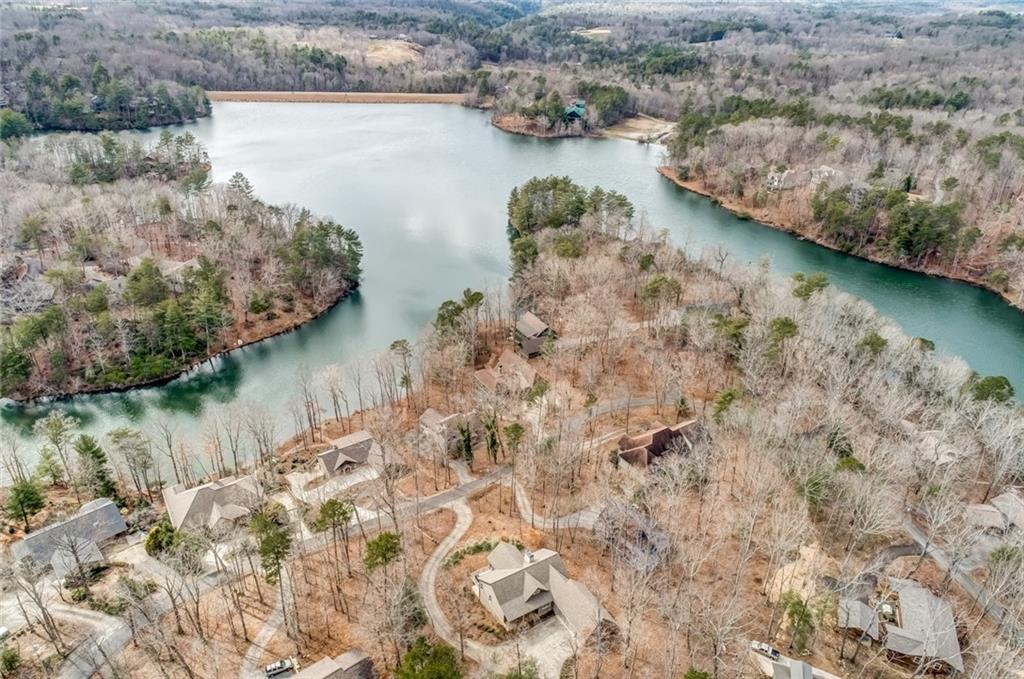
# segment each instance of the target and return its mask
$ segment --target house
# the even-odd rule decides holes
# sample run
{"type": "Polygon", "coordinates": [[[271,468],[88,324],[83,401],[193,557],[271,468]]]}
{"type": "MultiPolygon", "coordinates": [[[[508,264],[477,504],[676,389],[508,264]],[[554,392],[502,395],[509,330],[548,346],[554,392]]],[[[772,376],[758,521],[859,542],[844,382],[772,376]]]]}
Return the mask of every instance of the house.
{"type": "Polygon", "coordinates": [[[877,611],[860,600],[848,598],[839,600],[838,613],[838,628],[854,632],[857,638],[867,637],[874,641],[878,641],[880,637],[879,626],[879,619],[877,611]]]}
{"type": "Polygon", "coordinates": [[[752,663],[763,675],[772,679],[840,679],[838,676],[820,669],[800,660],[783,655],[778,650],[766,643],[753,641],[748,656],[752,663]]]}
{"type": "Polygon", "coordinates": [[[570,122],[584,119],[586,114],[586,107],[585,100],[577,98],[574,103],[566,107],[563,114],[565,119],[570,122]]]}
{"type": "MultiPolygon", "coordinates": [[[[114,537],[126,532],[127,527],[116,505],[109,498],[100,498],[82,505],[75,515],[64,521],[50,525],[31,533],[12,547],[12,554],[16,560],[30,558],[38,565],[52,563],[56,552],[73,544],[77,546],[79,541],[93,543],[96,547],[114,537]]],[[[87,551],[93,552],[90,546],[87,551]]]]}
{"type": "Polygon", "coordinates": [[[366,653],[359,649],[352,649],[334,658],[326,657],[302,669],[293,675],[293,679],[373,679],[375,675],[371,659],[366,653]]]}
{"type": "Polygon", "coordinates": [[[518,394],[533,387],[537,380],[537,372],[524,358],[510,349],[505,349],[499,357],[494,367],[475,371],[475,377],[478,383],[489,392],[496,393],[518,394]]]}
{"type": "Polygon", "coordinates": [[[1024,498],[1014,489],[1010,489],[991,499],[989,503],[999,511],[1004,517],[1008,527],[1014,527],[1019,530],[1024,530],[1024,498]]]}
{"type": "Polygon", "coordinates": [[[187,528],[192,529],[215,529],[228,526],[242,518],[249,515],[259,500],[259,490],[255,478],[251,475],[237,478],[230,476],[189,489],[185,488],[182,483],[163,489],[163,496],[169,517],[175,529],[187,528]]]}
{"type": "Polygon", "coordinates": [[[433,440],[444,443],[449,450],[457,445],[462,435],[462,429],[468,426],[472,435],[476,435],[480,428],[479,420],[474,413],[467,414],[459,413],[445,415],[433,408],[428,407],[419,418],[419,425],[421,433],[425,436],[433,440]]]}
{"type": "Polygon", "coordinates": [[[383,451],[370,433],[364,430],[360,430],[331,441],[330,448],[316,456],[323,473],[327,476],[347,473],[369,461],[376,463],[383,460],[383,451]]]}
{"type": "Polygon", "coordinates": [[[548,325],[531,312],[526,312],[520,315],[516,323],[514,335],[516,343],[521,353],[529,358],[540,354],[545,341],[555,336],[548,325]]]}
{"type": "Polygon", "coordinates": [[[1008,522],[1006,516],[997,508],[990,504],[971,504],[966,506],[965,511],[965,518],[969,524],[981,530],[998,534],[1004,533],[1008,528],[1008,522]]]}
{"type": "Polygon", "coordinates": [[[542,617],[553,612],[573,635],[585,642],[598,627],[614,626],[614,621],[593,595],[583,584],[568,578],[563,560],[558,553],[548,549],[541,549],[534,552],[522,550],[507,542],[500,542],[487,557],[489,567],[472,575],[473,591],[487,610],[507,629],[531,615],[542,617]]]}
{"type": "Polygon", "coordinates": [[[619,459],[635,467],[645,469],[666,453],[675,441],[681,438],[683,443],[687,448],[692,450],[697,440],[696,436],[697,432],[696,420],[688,420],[672,426],[658,426],[633,437],[626,435],[619,439],[619,459]]]}
{"type": "Polygon", "coordinates": [[[93,567],[101,565],[106,561],[96,542],[90,539],[85,539],[69,535],[68,539],[63,540],[54,553],[50,561],[55,574],[59,579],[63,579],[70,575],[79,575],[93,567]]]}
{"type": "Polygon", "coordinates": [[[934,595],[919,584],[911,580],[892,578],[889,585],[897,597],[897,605],[893,609],[883,608],[884,631],[883,644],[891,660],[905,659],[916,665],[923,661],[934,669],[950,669],[960,672],[965,671],[952,608],[948,602],[934,595]]]}

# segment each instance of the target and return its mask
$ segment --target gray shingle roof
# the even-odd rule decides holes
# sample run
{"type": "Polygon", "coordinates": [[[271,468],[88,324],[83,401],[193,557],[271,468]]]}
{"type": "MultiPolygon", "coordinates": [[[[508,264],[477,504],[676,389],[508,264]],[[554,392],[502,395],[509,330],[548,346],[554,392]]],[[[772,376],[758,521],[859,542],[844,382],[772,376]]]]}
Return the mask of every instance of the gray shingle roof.
{"type": "Polygon", "coordinates": [[[76,572],[80,566],[84,567],[102,563],[104,558],[98,546],[94,541],[70,536],[67,540],[61,540],[60,545],[55,551],[50,562],[54,570],[55,575],[59,578],[64,578],[76,572]]]}
{"type": "Polygon", "coordinates": [[[526,312],[520,315],[516,323],[516,331],[527,338],[535,338],[540,336],[549,331],[549,326],[535,315],[531,312],[526,312]]]}
{"type": "Polygon", "coordinates": [[[168,514],[172,524],[176,529],[184,527],[195,528],[212,528],[222,521],[233,521],[250,513],[258,498],[258,489],[254,476],[233,477],[229,476],[187,490],[181,483],[164,489],[163,495],[168,514]]]}
{"type": "Polygon", "coordinates": [[[324,473],[328,475],[336,473],[346,465],[358,465],[366,463],[379,447],[371,434],[366,431],[357,431],[332,441],[329,449],[317,455],[318,460],[324,473]]]}
{"type": "Polygon", "coordinates": [[[914,581],[892,578],[889,585],[898,595],[901,627],[891,624],[886,625],[885,648],[903,655],[943,661],[961,673],[964,669],[952,608],[948,602],[937,597],[914,581]]]}
{"type": "Polygon", "coordinates": [[[50,563],[54,553],[69,536],[97,543],[102,542],[127,531],[126,525],[116,505],[108,498],[99,498],[83,505],[75,515],[66,520],[45,527],[27,535],[12,547],[12,554],[18,560],[29,557],[39,565],[50,563]]]}
{"type": "Polygon", "coordinates": [[[841,599],[839,603],[838,614],[839,627],[867,633],[868,637],[877,641],[879,637],[879,621],[877,611],[859,600],[853,599],[841,599]]]}

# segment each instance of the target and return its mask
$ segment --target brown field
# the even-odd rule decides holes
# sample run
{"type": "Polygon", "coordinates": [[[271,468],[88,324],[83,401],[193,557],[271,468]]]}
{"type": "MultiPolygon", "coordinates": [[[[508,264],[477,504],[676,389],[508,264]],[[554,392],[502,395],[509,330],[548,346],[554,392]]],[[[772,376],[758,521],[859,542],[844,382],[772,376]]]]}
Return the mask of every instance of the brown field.
{"type": "Polygon", "coordinates": [[[416,43],[403,40],[374,40],[369,43],[366,53],[366,60],[368,65],[377,66],[382,66],[421,61],[423,55],[424,47],[416,43]]]}
{"type": "Polygon", "coordinates": [[[641,114],[634,117],[628,118],[602,131],[605,136],[616,137],[636,141],[661,142],[674,129],[674,123],[645,115],[641,114]]]}
{"type": "Polygon", "coordinates": [[[413,93],[391,92],[300,92],[278,91],[208,91],[207,96],[212,101],[261,102],[330,103],[392,104],[411,103],[452,104],[462,104],[465,100],[465,95],[460,93],[413,93]]]}

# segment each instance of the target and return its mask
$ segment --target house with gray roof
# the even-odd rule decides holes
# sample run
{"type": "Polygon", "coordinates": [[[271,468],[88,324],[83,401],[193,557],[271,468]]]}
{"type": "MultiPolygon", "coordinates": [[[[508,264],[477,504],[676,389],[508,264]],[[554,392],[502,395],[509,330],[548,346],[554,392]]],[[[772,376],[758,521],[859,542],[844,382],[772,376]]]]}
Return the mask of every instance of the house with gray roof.
{"type": "Polygon", "coordinates": [[[527,390],[534,386],[538,377],[537,372],[526,359],[509,349],[505,349],[499,357],[494,366],[475,371],[475,377],[479,385],[491,393],[511,394],[518,394],[527,390]]]}
{"type": "Polygon", "coordinates": [[[554,337],[554,333],[547,324],[531,312],[527,311],[520,315],[516,322],[514,336],[521,353],[528,357],[539,355],[545,341],[554,337]]]}
{"type": "Polygon", "coordinates": [[[293,679],[371,679],[375,677],[372,661],[366,653],[359,649],[352,649],[334,658],[326,657],[302,669],[293,675],[293,679]]]}
{"type": "Polygon", "coordinates": [[[986,532],[998,534],[1004,533],[1008,527],[1008,522],[1006,516],[997,508],[990,504],[970,504],[965,507],[965,517],[968,523],[972,526],[986,532]]]}
{"type": "Polygon", "coordinates": [[[12,546],[12,554],[16,560],[30,558],[38,565],[51,563],[56,552],[72,540],[79,540],[92,543],[97,546],[113,538],[126,532],[127,527],[116,505],[109,498],[100,498],[82,505],[76,514],[66,520],[47,526],[29,534],[12,546]]]}
{"type": "Polygon", "coordinates": [[[934,595],[918,583],[911,580],[892,578],[889,585],[899,601],[894,616],[885,623],[885,632],[882,643],[891,659],[897,660],[906,659],[915,665],[922,661],[936,670],[947,669],[963,672],[964,666],[952,608],[948,602],[934,595]]]}
{"type": "Polygon", "coordinates": [[[381,464],[383,460],[383,451],[369,432],[361,430],[333,440],[327,450],[317,455],[317,459],[323,473],[327,476],[347,473],[359,466],[368,463],[381,464]]]}
{"type": "Polygon", "coordinates": [[[105,561],[104,557],[98,546],[94,541],[73,536],[60,540],[60,545],[54,553],[50,562],[56,576],[61,579],[65,578],[70,575],[78,576],[94,567],[102,565],[105,561]]]}
{"type": "Polygon", "coordinates": [[[187,490],[183,484],[177,484],[163,489],[163,496],[168,514],[175,529],[218,529],[228,526],[249,515],[259,502],[260,495],[258,485],[254,477],[250,475],[241,477],[228,476],[187,490]]]}
{"type": "Polygon", "coordinates": [[[1016,489],[1009,489],[989,501],[992,506],[999,510],[1004,517],[1008,526],[1017,528],[1019,530],[1024,530],[1024,499],[1016,489]]]}
{"type": "Polygon", "coordinates": [[[862,601],[850,598],[845,598],[839,600],[838,613],[838,628],[854,632],[858,638],[865,636],[874,641],[878,641],[880,637],[879,624],[879,617],[876,610],[862,601]]]}
{"type": "Polygon", "coordinates": [[[521,550],[508,542],[500,542],[488,556],[488,567],[472,576],[474,592],[487,610],[507,629],[513,628],[517,623],[532,615],[539,617],[554,613],[576,637],[585,641],[598,626],[615,623],[611,617],[585,585],[568,577],[564,563],[559,554],[547,548],[535,551],[521,550]]]}
{"type": "Polygon", "coordinates": [[[419,417],[419,425],[421,433],[428,438],[444,444],[450,450],[457,445],[462,435],[461,429],[468,426],[472,435],[476,436],[481,428],[479,418],[473,413],[457,413],[446,415],[429,406],[419,417]]]}

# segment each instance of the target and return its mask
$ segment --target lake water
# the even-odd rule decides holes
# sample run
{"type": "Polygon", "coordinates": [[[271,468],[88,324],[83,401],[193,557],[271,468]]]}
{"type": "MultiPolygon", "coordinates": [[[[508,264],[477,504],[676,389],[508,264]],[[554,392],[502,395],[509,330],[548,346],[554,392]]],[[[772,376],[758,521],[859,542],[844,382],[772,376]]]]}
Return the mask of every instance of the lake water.
{"type": "MultiPolygon", "coordinates": [[[[184,438],[196,439],[202,414],[212,404],[261,402],[275,414],[279,435],[291,435],[294,424],[288,409],[298,374],[384,350],[395,338],[415,339],[443,300],[458,296],[465,287],[496,289],[509,274],[504,207],[510,190],[534,175],[565,174],[586,186],[600,185],[626,194],[654,227],[668,228],[674,241],[695,253],[719,245],[731,253],[731,261],[755,262],[767,254],[777,272],[824,271],[835,286],[864,298],[899,322],[908,335],[931,338],[939,351],[960,355],[979,373],[1007,375],[1020,395],[1024,393],[1024,316],[993,295],[971,286],[900,271],[839,254],[757,224],[740,220],[705,199],[683,191],[655,173],[663,148],[618,140],[542,140],[506,134],[490,126],[484,113],[455,106],[217,103],[212,117],[185,127],[208,147],[216,181],[225,181],[236,171],[244,172],[263,201],[300,204],[358,230],[365,247],[362,291],[300,330],[234,352],[164,386],[116,394],[78,397],[56,405],[82,419],[85,429],[99,434],[122,424],[148,429],[158,418],[170,422],[184,438]]],[[[21,407],[6,403],[0,416],[25,430],[52,406],[21,407]]]]}

